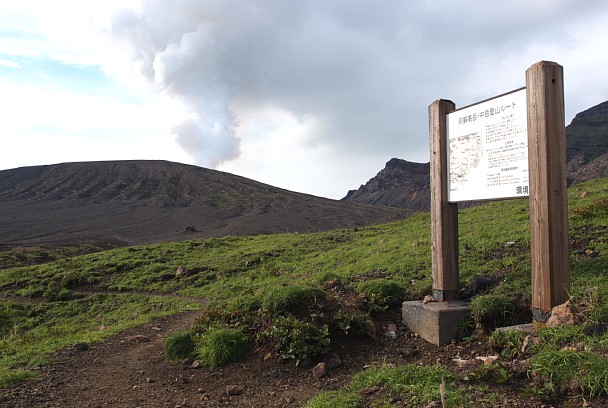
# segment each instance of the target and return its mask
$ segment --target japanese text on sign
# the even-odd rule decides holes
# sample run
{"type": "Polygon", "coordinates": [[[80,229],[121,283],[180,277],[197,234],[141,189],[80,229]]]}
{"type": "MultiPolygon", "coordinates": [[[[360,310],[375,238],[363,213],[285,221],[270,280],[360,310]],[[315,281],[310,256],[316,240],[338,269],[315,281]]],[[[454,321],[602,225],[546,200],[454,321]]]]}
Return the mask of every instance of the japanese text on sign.
{"type": "Polygon", "coordinates": [[[519,197],[528,196],[528,157],[526,92],[524,88],[450,113],[447,118],[448,156],[448,200],[453,202],[519,197]]]}

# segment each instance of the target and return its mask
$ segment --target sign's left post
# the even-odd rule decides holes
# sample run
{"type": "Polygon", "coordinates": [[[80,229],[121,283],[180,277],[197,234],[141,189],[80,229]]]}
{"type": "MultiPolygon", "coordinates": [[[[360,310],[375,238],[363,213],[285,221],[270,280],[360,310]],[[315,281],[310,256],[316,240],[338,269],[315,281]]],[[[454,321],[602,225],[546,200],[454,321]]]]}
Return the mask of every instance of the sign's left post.
{"type": "Polygon", "coordinates": [[[429,106],[430,167],[431,204],[432,244],[432,267],[433,295],[436,299],[446,301],[457,299],[459,288],[458,249],[458,204],[448,202],[448,179],[447,114],[455,110],[455,105],[452,101],[439,99],[429,106]]]}

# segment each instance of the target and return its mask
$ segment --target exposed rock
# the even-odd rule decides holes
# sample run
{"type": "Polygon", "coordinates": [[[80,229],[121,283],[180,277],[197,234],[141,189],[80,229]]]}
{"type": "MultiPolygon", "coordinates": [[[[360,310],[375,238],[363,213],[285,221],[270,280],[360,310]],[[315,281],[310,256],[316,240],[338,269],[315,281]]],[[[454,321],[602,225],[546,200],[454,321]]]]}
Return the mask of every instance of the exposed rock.
{"type": "Polygon", "coordinates": [[[342,365],[343,363],[339,356],[334,353],[330,353],[324,361],[326,365],[327,369],[331,370],[336,368],[342,365]]]}
{"type": "Polygon", "coordinates": [[[397,332],[397,327],[396,325],[391,323],[387,325],[387,330],[386,328],[385,336],[391,339],[395,339],[398,337],[397,332]]]}
{"type": "Polygon", "coordinates": [[[365,204],[369,204],[411,209],[417,211],[428,210],[430,203],[430,163],[415,163],[393,157],[378,174],[356,190],[352,190],[341,200],[365,204]]]}
{"type": "Polygon", "coordinates": [[[376,393],[382,390],[383,389],[379,386],[375,385],[373,386],[367,387],[361,390],[360,393],[363,395],[371,395],[376,393]]]}
{"type": "Polygon", "coordinates": [[[426,295],[423,299],[422,303],[425,304],[432,302],[438,302],[438,300],[434,297],[430,295],[426,295]]]}
{"type": "Polygon", "coordinates": [[[327,374],[327,366],[325,362],[321,362],[316,365],[312,370],[313,376],[317,379],[319,379],[323,377],[327,374]]]}
{"type": "Polygon", "coordinates": [[[230,396],[236,396],[241,395],[244,391],[242,387],[237,385],[227,385],[226,388],[226,394],[230,396]]]}
{"type": "Polygon", "coordinates": [[[550,328],[554,328],[562,325],[573,326],[577,324],[576,308],[575,308],[570,300],[569,300],[564,303],[560,305],[556,306],[552,309],[550,317],[546,323],[546,326],[550,328]]]}
{"type": "Polygon", "coordinates": [[[365,330],[365,334],[373,340],[376,341],[377,339],[377,330],[375,325],[373,321],[369,320],[367,320],[365,330]]]}

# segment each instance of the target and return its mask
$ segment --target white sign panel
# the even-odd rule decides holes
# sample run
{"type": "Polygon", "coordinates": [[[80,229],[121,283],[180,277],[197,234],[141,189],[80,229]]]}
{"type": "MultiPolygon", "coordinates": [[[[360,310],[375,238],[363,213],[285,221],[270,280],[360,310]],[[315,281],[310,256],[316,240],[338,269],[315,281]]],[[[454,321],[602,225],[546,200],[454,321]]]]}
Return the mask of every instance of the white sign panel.
{"type": "Polygon", "coordinates": [[[447,115],[448,161],[448,201],[456,202],[529,196],[526,89],[523,88],[504,95],[457,110],[447,115]]]}

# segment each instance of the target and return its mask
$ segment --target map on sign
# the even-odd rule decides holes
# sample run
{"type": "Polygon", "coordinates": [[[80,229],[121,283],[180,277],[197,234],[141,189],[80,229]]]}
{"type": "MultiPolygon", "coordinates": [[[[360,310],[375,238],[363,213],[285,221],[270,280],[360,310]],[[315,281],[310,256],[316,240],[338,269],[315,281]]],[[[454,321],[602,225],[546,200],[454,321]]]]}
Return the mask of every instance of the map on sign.
{"type": "Polygon", "coordinates": [[[447,115],[448,161],[448,201],[456,202],[529,196],[526,89],[524,88],[455,111],[447,115]]]}

